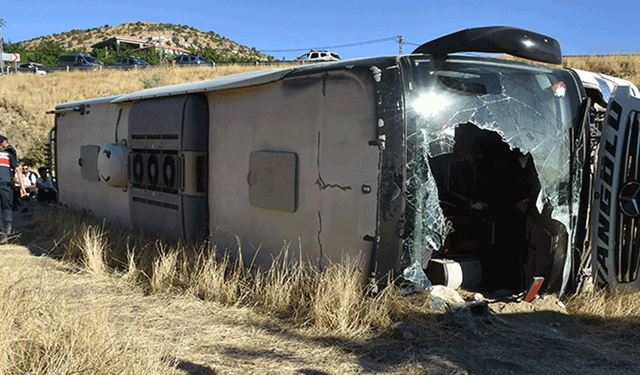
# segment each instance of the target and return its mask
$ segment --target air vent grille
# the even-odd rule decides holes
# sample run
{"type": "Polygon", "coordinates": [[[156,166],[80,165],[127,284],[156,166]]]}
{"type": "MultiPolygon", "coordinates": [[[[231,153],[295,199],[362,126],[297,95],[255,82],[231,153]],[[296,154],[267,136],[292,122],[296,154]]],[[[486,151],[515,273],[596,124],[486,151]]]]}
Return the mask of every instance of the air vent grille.
{"type": "MultiPolygon", "coordinates": [[[[616,241],[614,253],[614,258],[615,274],[618,282],[623,283],[627,283],[635,281],[638,277],[638,273],[640,266],[640,217],[634,217],[623,213],[623,210],[617,207],[618,224],[616,228],[616,241]]],[[[622,170],[620,174],[621,180],[619,185],[621,189],[630,182],[636,181],[640,180],[638,163],[640,162],[640,129],[639,116],[637,112],[632,112],[626,128],[624,149],[622,150],[623,156],[621,166],[622,170]]]]}
{"type": "Polygon", "coordinates": [[[135,149],[132,152],[131,174],[131,185],[136,188],[179,194],[179,186],[177,186],[178,176],[180,172],[177,167],[179,155],[177,151],[171,150],[157,150],[135,149]]]}
{"type": "Polygon", "coordinates": [[[179,139],[179,134],[132,134],[130,139],[137,140],[150,140],[169,139],[179,139]]]}

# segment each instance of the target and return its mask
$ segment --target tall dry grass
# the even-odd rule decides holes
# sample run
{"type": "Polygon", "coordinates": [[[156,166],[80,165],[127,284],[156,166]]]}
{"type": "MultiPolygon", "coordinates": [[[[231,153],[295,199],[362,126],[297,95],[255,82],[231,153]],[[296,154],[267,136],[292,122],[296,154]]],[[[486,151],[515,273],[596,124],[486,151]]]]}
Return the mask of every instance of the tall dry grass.
{"type": "MultiPolygon", "coordinates": [[[[39,211],[34,220],[42,235],[57,238],[57,252],[49,255],[75,262],[85,273],[103,278],[107,277],[119,279],[134,287],[142,287],[149,295],[186,295],[228,306],[256,308],[263,312],[277,317],[296,327],[311,329],[315,332],[345,338],[367,338],[386,331],[392,322],[403,320],[432,324],[436,321],[431,311],[429,296],[420,293],[410,297],[402,296],[397,286],[391,282],[379,293],[372,295],[367,286],[362,284],[363,276],[358,259],[343,259],[341,263],[332,264],[321,272],[303,261],[298,248],[298,254],[286,247],[267,269],[254,268],[242,263],[242,256],[232,260],[227,254],[219,254],[207,244],[193,245],[147,238],[141,234],[110,227],[91,218],[70,211],[49,209],[39,211]]],[[[567,298],[566,303],[569,311],[579,318],[606,321],[622,329],[640,325],[640,293],[619,291],[592,290],[567,298]]]]}
{"type": "MultiPolygon", "coordinates": [[[[50,208],[38,210],[34,216],[35,228],[23,233],[24,238],[37,243],[39,238],[54,238],[49,257],[22,257],[20,265],[7,254],[7,246],[3,247],[0,284],[0,374],[60,374],[75,373],[140,374],[180,373],[190,363],[216,363],[235,357],[221,354],[227,350],[251,353],[263,353],[260,349],[244,347],[247,338],[241,335],[259,332],[267,321],[254,315],[239,320],[240,325],[211,328],[221,311],[228,310],[230,314],[251,310],[269,318],[270,329],[283,330],[309,342],[331,338],[336,342],[365,343],[386,333],[391,322],[410,321],[420,324],[421,344],[395,343],[398,347],[426,349],[430,340],[442,343],[442,335],[460,331],[450,327],[452,321],[431,312],[429,298],[424,292],[403,297],[392,283],[374,296],[369,294],[356,259],[344,259],[320,272],[300,260],[299,251],[286,248],[270,268],[249,270],[248,265],[216,252],[215,248],[160,241],[122,230],[72,212],[50,208]],[[204,336],[223,334],[233,338],[242,326],[254,327],[219,347],[203,340],[204,336]],[[211,353],[206,362],[198,362],[203,353],[211,353]],[[190,350],[192,354],[182,355],[183,350],[190,350]],[[181,314],[192,310],[187,318],[181,314]],[[193,303],[199,299],[207,303],[193,303]],[[192,319],[209,316],[203,320],[192,319]]],[[[640,335],[633,333],[638,325],[638,294],[615,292],[588,292],[567,300],[568,309],[581,319],[596,321],[603,328],[589,333],[589,341],[608,337],[613,333],[634,343],[640,342],[640,335]]],[[[506,350],[487,338],[488,352],[506,350]]],[[[272,357],[267,349],[261,357],[282,361],[283,357],[272,357]]],[[[250,358],[241,356],[234,365],[240,365],[250,358]]],[[[269,347],[269,341],[257,343],[269,347]]],[[[448,343],[456,337],[446,337],[448,343]]]]}
{"type": "MultiPolygon", "coordinates": [[[[102,277],[106,276],[107,270],[104,249],[106,246],[106,242],[104,236],[103,228],[94,226],[83,226],[78,239],[79,243],[76,244],[82,251],[83,256],[82,263],[85,269],[93,276],[98,277],[102,277]]],[[[71,239],[76,240],[75,236],[71,239]]]]}
{"type": "MultiPolygon", "coordinates": [[[[623,290],[591,289],[570,297],[567,302],[567,306],[574,315],[583,319],[595,319],[605,321],[608,327],[623,330],[629,327],[636,327],[640,326],[640,293],[632,291],[623,290]]],[[[640,332],[638,336],[640,339],[640,332]]]]}
{"type": "Polygon", "coordinates": [[[563,66],[583,70],[596,72],[609,75],[627,80],[631,82],[638,87],[640,87],[640,54],[633,54],[629,55],[602,55],[580,56],[568,56],[564,57],[563,66]]]}
{"type": "MultiPolygon", "coordinates": [[[[166,350],[150,346],[137,336],[139,325],[119,326],[110,319],[105,308],[110,302],[108,297],[94,300],[89,304],[82,297],[88,287],[92,290],[100,287],[98,283],[85,285],[72,278],[66,283],[60,283],[60,278],[70,276],[47,258],[37,263],[38,257],[28,264],[12,264],[12,256],[6,253],[19,250],[4,247],[2,277],[0,281],[0,374],[135,374],[166,374],[170,366],[166,350]]],[[[14,259],[24,261],[23,257],[14,259]]]]}
{"type": "Polygon", "coordinates": [[[359,260],[347,258],[320,271],[303,261],[300,253],[292,255],[287,247],[269,268],[256,268],[242,263],[242,256],[232,260],[227,254],[217,254],[215,247],[210,248],[206,245],[189,245],[145,238],[141,235],[114,228],[107,228],[95,220],[72,212],[50,209],[37,212],[34,221],[43,231],[43,235],[59,238],[57,256],[80,265],[86,273],[102,278],[107,276],[125,281],[130,285],[141,287],[150,294],[189,295],[204,300],[230,306],[255,308],[279,318],[295,327],[311,329],[315,332],[346,338],[370,337],[385,331],[392,322],[399,320],[423,321],[431,319],[428,295],[418,295],[410,299],[403,297],[397,287],[391,282],[379,293],[373,296],[364,282],[359,260]]]}

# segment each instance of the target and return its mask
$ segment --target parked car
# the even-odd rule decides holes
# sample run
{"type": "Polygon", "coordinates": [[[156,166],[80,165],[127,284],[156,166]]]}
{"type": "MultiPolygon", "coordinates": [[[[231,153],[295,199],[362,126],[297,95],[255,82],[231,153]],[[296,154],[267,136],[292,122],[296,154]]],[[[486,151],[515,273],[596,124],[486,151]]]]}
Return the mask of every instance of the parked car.
{"type": "Polygon", "coordinates": [[[52,69],[47,69],[43,64],[31,62],[26,62],[28,63],[23,63],[17,66],[18,70],[16,71],[23,73],[34,73],[44,75],[50,73],[54,72],[53,71],[52,69]]]}
{"type": "Polygon", "coordinates": [[[340,56],[337,53],[325,51],[320,51],[313,49],[311,51],[305,54],[298,57],[297,60],[314,61],[334,61],[341,60],[340,56]]]}
{"type": "Polygon", "coordinates": [[[149,63],[141,59],[134,57],[119,57],[114,60],[111,66],[128,69],[138,67],[142,68],[146,68],[149,64],[149,63]]]}
{"type": "Polygon", "coordinates": [[[207,64],[211,64],[211,62],[205,57],[193,55],[181,55],[177,57],[171,62],[180,65],[192,65],[207,64]]]}
{"type": "Polygon", "coordinates": [[[60,55],[58,58],[57,66],[62,67],[91,67],[104,66],[103,62],[93,56],[89,56],[81,54],[74,54],[72,55],[60,55]]]}

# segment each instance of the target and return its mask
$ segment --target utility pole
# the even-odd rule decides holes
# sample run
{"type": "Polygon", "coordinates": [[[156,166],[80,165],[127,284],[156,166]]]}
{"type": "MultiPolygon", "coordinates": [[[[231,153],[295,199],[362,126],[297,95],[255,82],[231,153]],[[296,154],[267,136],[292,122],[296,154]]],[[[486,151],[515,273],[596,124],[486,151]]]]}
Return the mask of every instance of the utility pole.
{"type": "Polygon", "coordinates": [[[2,19],[0,19],[0,75],[3,75],[4,73],[4,61],[2,57],[3,55],[3,40],[2,36],[1,31],[2,26],[6,26],[6,22],[2,19]]]}
{"type": "Polygon", "coordinates": [[[160,56],[160,60],[162,61],[164,57],[164,51],[162,43],[161,31],[159,29],[159,40],[160,56]]]}
{"type": "Polygon", "coordinates": [[[400,35],[399,37],[398,35],[399,50],[399,54],[402,55],[403,55],[403,48],[404,40],[402,35],[400,35]]]}

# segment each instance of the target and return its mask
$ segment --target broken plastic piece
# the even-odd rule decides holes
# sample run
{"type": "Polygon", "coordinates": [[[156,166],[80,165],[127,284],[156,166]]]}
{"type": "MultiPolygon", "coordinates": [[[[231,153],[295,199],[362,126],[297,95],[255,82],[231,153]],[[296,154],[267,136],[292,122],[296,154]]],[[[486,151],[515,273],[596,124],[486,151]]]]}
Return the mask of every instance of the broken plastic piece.
{"type": "Polygon", "coordinates": [[[533,282],[527,293],[525,298],[525,302],[531,302],[536,296],[541,287],[544,280],[544,277],[533,277],[533,282]]]}

